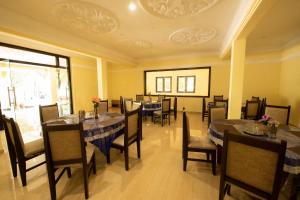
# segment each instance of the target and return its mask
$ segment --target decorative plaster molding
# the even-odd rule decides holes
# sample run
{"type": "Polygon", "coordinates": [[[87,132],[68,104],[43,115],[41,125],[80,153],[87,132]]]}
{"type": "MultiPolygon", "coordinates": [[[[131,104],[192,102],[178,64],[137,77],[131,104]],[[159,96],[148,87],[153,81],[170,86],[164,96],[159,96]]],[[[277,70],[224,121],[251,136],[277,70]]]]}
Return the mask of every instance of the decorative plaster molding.
{"type": "Polygon", "coordinates": [[[54,15],[65,25],[75,30],[83,31],[87,31],[95,34],[102,33],[108,33],[113,31],[117,29],[119,23],[117,19],[110,11],[95,4],[90,3],[81,1],[76,1],[68,0],[59,3],[54,6],[52,10],[53,15],[54,15]]]}
{"type": "Polygon", "coordinates": [[[174,43],[176,44],[185,45],[196,45],[204,43],[214,38],[215,37],[217,32],[216,29],[210,27],[204,28],[205,27],[194,28],[190,27],[186,27],[178,30],[174,32],[169,36],[169,40],[174,43]]]}
{"type": "Polygon", "coordinates": [[[218,0],[140,0],[141,5],[143,6],[146,11],[155,16],[163,18],[175,18],[189,16],[194,16],[210,8],[218,2],[218,0]]]}

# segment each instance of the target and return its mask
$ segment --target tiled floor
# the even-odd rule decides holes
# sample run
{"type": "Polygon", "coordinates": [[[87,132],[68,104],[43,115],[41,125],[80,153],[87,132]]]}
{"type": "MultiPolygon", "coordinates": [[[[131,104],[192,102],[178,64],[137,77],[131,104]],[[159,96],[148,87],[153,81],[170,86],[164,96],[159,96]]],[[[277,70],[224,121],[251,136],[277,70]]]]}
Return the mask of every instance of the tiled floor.
{"type": "MultiPolygon", "coordinates": [[[[136,145],[130,146],[130,170],[125,172],[124,157],[118,150],[111,150],[111,165],[106,164],[105,157],[98,151],[96,152],[97,166],[97,174],[90,176],[89,181],[90,199],[102,199],[109,200],[122,199],[169,200],[182,199],[186,200],[199,199],[207,200],[214,199],[218,199],[219,181],[219,168],[217,176],[213,176],[211,172],[211,167],[209,163],[188,162],[187,172],[183,172],[182,167],[181,151],[182,139],[182,116],[181,112],[176,122],[172,120],[171,125],[166,125],[162,127],[158,124],[153,124],[149,120],[143,123],[143,138],[141,146],[141,159],[137,160],[136,145]]],[[[0,156],[0,199],[50,199],[50,195],[46,170],[45,165],[35,169],[27,174],[27,179],[28,185],[22,188],[20,178],[13,178],[11,173],[8,154],[3,152],[0,156]]],[[[58,199],[84,199],[81,170],[73,170],[73,176],[69,180],[65,174],[57,185],[57,195],[58,199]]],[[[202,123],[199,113],[189,113],[190,119],[191,134],[196,135],[207,135],[207,123],[202,123]]],[[[249,199],[248,196],[233,188],[231,197],[226,196],[226,199],[249,199]]],[[[287,199],[282,194],[280,199],[287,199]]],[[[38,159],[45,159],[42,156],[38,159]]],[[[3,142],[3,133],[1,136],[3,142]]]]}

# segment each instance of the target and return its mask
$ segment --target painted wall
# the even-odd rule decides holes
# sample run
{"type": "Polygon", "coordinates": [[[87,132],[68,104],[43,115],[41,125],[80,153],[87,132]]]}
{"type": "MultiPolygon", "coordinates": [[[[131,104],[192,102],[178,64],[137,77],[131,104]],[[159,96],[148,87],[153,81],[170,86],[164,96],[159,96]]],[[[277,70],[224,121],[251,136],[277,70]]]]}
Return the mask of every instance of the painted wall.
{"type": "Polygon", "coordinates": [[[294,125],[300,127],[300,88],[299,90],[300,82],[300,45],[296,46],[288,49],[284,51],[283,50],[282,59],[281,69],[280,84],[280,88],[281,104],[284,105],[291,105],[291,111],[290,118],[289,122],[294,125]]]}
{"type": "Polygon", "coordinates": [[[91,98],[95,96],[98,96],[97,75],[97,64],[96,59],[83,59],[75,57],[71,57],[71,71],[73,102],[74,109],[74,113],[76,113],[80,110],[83,109],[87,111],[91,111],[93,109],[92,107],[91,98]]]}

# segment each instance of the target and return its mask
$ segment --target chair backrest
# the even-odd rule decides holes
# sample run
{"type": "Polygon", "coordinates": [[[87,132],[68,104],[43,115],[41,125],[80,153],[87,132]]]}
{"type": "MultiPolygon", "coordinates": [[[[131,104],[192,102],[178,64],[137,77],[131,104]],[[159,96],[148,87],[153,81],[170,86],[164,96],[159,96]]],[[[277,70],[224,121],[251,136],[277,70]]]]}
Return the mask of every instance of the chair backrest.
{"type": "Polygon", "coordinates": [[[234,184],[259,196],[269,199],[277,199],[280,189],[286,146],[286,141],[281,141],[281,143],[261,140],[242,135],[232,134],[225,131],[224,135],[222,157],[221,182],[224,181],[234,184]]]}
{"type": "Polygon", "coordinates": [[[214,106],[219,107],[225,107],[226,112],[227,114],[228,108],[228,99],[225,99],[221,100],[215,100],[214,102],[214,106]]]}
{"type": "Polygon", "coordinates": [[[135,139],[140,139],[142,128],[142,119],[141,108],[140,105],[137,109],[129,111],[126,111],[125,116],[125,124],[124,145],[128,145],[130,142],[131,141],[135,139]]]}
{"type": "Polygon", "coordinates": [[[190,130],[189,119],[185,111],[183,111],[183,137],[182,149],[184,152],[185,148],[187,148],[190,141],[190,130]]]}
{"type": "Polygon", "coordinates": [[[149,95],[145,96],[144,97],[144,101],[146,102],[150,102],[151,100],[151,96],[147,96],[149,95]]]}
{"type": "Polygon", "coordinates": [[[136,101],[139,102],[144,101],[144,95],[136,95],[136,101]]]}
{"type": "Polygon", "coordinates": [[[4,125],[6,137],[9,143],[12,144],[17,154],[17,156],[24,156],[24,143],[22,135],[19,127],[17,123],[18,122],[15,122],[13,118],[7,118],[3,115],[1,116],[2,120],[4,123],[4,125]]]}
{"type": "Polygon", "coordinates": [[[289,118],[291,106],[282,106],[270,105],[266,105],[265,107],[264,114],[270,115],[269,116],[272,118],[276,120],[281,124],[286,124],[287,126],[289,122],[289,118]]]}
{"type": "Polygon", "coordinates": [[[216,120],[225,119],[227,118],[226,108],[223,106],[220,107],[216,106],[211,106],[213,107],[209,107],[208,114],[208,126],[212,121],[216,120]]]}
{"type": "Polygon", "coordinates": [[[259,97],[252,96],[251,99],[251,101],[259,101],[260,100],[259,97]]]}
{"type": "Polygon", "coordinates": [[[123,115],[124,111],[124,101],[122,96],[120,96],[120,111],[123,115]]]}
{"type": "Polygon", "coordinates": [[[52,166],[65,166],[73,164],[82,163],[86,163],[86,153],[84,140],[83,135],[83,125],[81,121],[79,124],[55,125],[43,124],[43,132],[45,148],[47,163],[52,166]]]}
{"type": "Polygon", "coordinates": [[[162,107],[162,112],[165,113],[170,112],[170,109],[171,99],[167,98],[169,99],[162,99],[162,104],[161,109],[162,107]]]}
{"type": "Polygon", "coordinates": [[[266,98],[263,98],[260,105],[259,116],[259,118],[263,118],[261,117],[263,116],[266,104],[266,98]]]}
{"type": "Polygon", "coordinates": [[[173,105],[174,112],[174,115],[177,116],[177,98],[175,95],[173,105]]]}
{"type": "Polygon", "coordinates": [[[55,104],[42,106],[40,104],[39,108],[40,118],[41,124],[49,120],[53,120],[58,118],[59,116],[58,106],[56,102],[55,104]]]}
{"type": "Polygon", "coordinates": [[[257,101],[248,101],[247,99],[246,104],[245,115],[245,119],[255,119],[255,120],[259,118],[260,101],[259,100],[257,101]]]}
{"type": "Polygon", "coordinates": [[[101,100],[99,103],[98,110],[98,114],[104,113],[108,112],[108,100],[101,100]]]}
{"type": "Polygon", "coordinates": [[[133,99],[131,98],[124,98],[124,108],[125,112],[128,111],[132,110],[133,103],[133,99]]]}
{"type": "Polygon", "coordinates": [[[223,100],[223,95],[214,95],[214,101],[219,100],[223,100]]]}
{"type": "Polygon", "coordinates": [[[158,101],[161,101],[166,98],[165,95],[158,95],[158,101]]]}

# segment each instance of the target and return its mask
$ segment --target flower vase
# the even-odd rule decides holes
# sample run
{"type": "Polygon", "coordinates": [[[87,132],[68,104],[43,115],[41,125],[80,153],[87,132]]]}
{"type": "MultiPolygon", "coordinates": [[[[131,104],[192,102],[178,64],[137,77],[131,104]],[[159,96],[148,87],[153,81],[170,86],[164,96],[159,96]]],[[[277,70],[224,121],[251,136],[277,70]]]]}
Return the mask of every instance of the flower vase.
{"type": "Polygon", "coordinates": [[[270,139],[271,138],[276,138],[277,128],[275,124],[268,124],[268,130],[270,139]]]}
{"type": "Polygon", "coordinates": [[[94,107],[94,118],[97,119],[98,119],[98,107],[94,107]]]}

